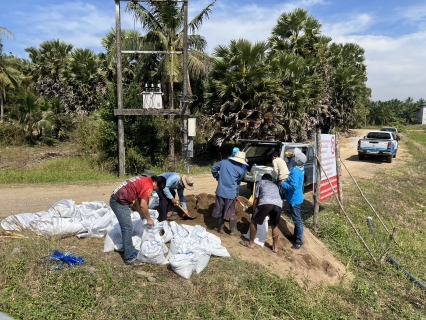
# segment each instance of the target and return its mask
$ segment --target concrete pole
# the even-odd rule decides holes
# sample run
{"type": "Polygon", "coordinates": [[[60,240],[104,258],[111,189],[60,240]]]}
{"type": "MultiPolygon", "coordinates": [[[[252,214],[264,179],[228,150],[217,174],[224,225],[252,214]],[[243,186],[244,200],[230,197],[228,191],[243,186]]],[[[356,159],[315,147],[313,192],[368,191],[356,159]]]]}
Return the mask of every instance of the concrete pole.
{"type": "Polygon", "coordinates": [[[182,113],[182,118],[183,126],[182,124],[183,142],[183,156],[186,164],[188,157],[188,115],[189,117],[188,100],[187,96],[188,94],[188,34],[188,0],[185,0],[183,4],[184,8],[184,14],[183,47],[183,89],[182,96],[183,100],[182,113]]]}
{"type": "MultiPolygon", "coordinates": [[[[117,107],[119,112],[123,111],[123,103],[122,80],[122,64],[121,41],[121,30],[120,7],[120,1],[116,0],[116,35],[117,57],[117,107]]],[[[124,129],[123,116],[119,114],[118,119],[118,153],[119,159],[119,176],[124,178],[125,174],[125,156],[124,133],[124,129]]]]}
{"type": "Polygon", "coordinates": [[[315,166],[316,174],[316,187],[314,199],[314,203],[313,224],[314,224],[313,228],[315,232],[318,232],[319,228],[319,217],[318,219],[319,214],[320,198],[321,176],[321,168],[320,164],[321,156],[321,129],[318,125],[316,132],[316,150],[317,154],[316,161],[316,168],[315,166]]]}

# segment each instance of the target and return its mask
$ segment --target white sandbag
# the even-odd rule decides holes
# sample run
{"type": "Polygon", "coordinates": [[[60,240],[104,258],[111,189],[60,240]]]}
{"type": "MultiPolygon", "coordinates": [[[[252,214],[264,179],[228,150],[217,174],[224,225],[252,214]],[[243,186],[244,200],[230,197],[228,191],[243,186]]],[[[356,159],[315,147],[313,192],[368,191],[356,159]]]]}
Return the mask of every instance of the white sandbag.
{"type": "Polygon", "coordinates": [[[181,225],[177,224],[176,221],[171,221],[170,223],[170,227],[172,231],[173,237],[174,238],[184,238],[189,237],[190,232],[185,228],[181,225]]]}
{"type": "MultiPolygon", "coordinates": [[[[123,243],[121,229],[119,223],[116,223],[106,236],[104,243],[104,252],[110,252],[115,250],[118,251],[123,251],[123,243]]],[[[132,232],[132,238],[133,244],[136,250],[139,250],[141,245],[144,231],[144,226],[142,220],[132,220],[133,227],[132,232]]]]}
{"type": "Polygon", "coordinates": [[[35,220],[30,223],[30,227],[29,229],[34,231],[39,235],[45,235],[47,236],[58,235],[75,234],[80,231],[83,227],[79,219],[73,218],[68,218],[54,217],[50,220],[35,220]]]}
{"type": "Polygon", "coordinates": [[[187,225],[185,224],[180,225],[183,226],[181,227],[188,231],[188,234],[191,234],[194,228],[194,226],[187,225]]]}
{"type": "MultiPolygon", "coordinates": [[[[139,236],[132,236],[132,242],[134,247],[136,251],[140,251],[141,249],[142,242],[142,238],[139,236]]],[[[122,250],[123,252],[123,249],[122,250]]]]}
{"type": "Polygon", "coordinates": [[[48,212],[56,216],[66,218],[76,218],[80,219],[81,218],[80,213],[73,200],[68,199],[64,199],[52,205],[48,212]]]}
{"type": "Polygon", "coordinates": [[[158,223],[161,224],[162,224],[164,233],[162,237],[164,243],[167,243],[171,241],[173,237],[173,234],[169,224],[167,220],[163,221],[158,223]]]}
{"type": "Polygon", "coordinates": [[[205,269],[208,264],[210,260],[211,255],[210,248],[206,245],[206,241],[201,241],[193,251],[196,261],[195,270],[198,274],[199,273],[205,269]]]}
{"type": "Polygon", "coordinates": [[[221,245],[221,238],[209,232],[207,232],[208,238],[208,240],[212,243],[216,244],[217,245],[221,245]]]}
{"type": "Polygon", "coordinates": [[[104,237],[115,225],[118,221],[114,213],[110,207],[103,202],[84,202],[79,208],[81,215],[82,219],[82,223],[84,227],[76,236],[80,238],[89,237],[104,237]]]}
{"type": "Polygon", "coordinates": [[[169,259],[170,264],[172,270],[182,277],[186,279],[190,278],[195,269],[196,261],[194,255],[191,253],[187,254],[173,254],[169,259]]]}
{"type": "Polygon", "coordinates": [[[123,247],[121,229],[118,222],[113,228],[107,235],[104,242],[104,252],[110,252],[115,250],[120,251],[122,251],[123,247]]]}
{"type": "Polygon", "coordinates": [[[159,197],[157,193],[153,193],[151,197],[149,199],[148,205],[149,209],[156,209],[159,205],[159,197]]]}
{"type": "Polygon", "coordinates": [[[230,255],[226,248],[224,247],[219,243],[217,241],[214,237],[211,237],[209,233],[209,237],[203,240],[203,244],[208,248],[211,254],[212,255],[220,257],[230,257],[230,255]]]}
{"type": "Polygon", "coordinates": [[[185,254],[193,252],[193,251],[197,244],[197,242],[189,237],[184,238],[176,237],[171,240],[169,250],[174,254],[185,254]]]}
{"type": "Polygon", "coordinates": [[[82,204],[76,206],[80,212],[82,219],[89,221],[92,220],[97,220],[98,218],[103,216],[107,214],[112,210],[105,202],[101,201],[93,201],[91,202],[82,202],[82,204]]]}
{"type": "Polygon", "coordinates": [[[192,230],[191,234],[190,235],[191,238],[199,242],[200,242],[207,238],[208,236],[208,234],[205,228],[199,225],[196,225],[192,230]]]}
{"type": "Polygon", "coordinates": [[[40,218],[40,216],[46,216],[53,217],[53,215],[43,211],[44,212],[34,213],[23,213],[9,216],[1,221],[1,226],[4,230],[9,231],[21,231],[27,229],[29,229],[32,221],[41,219],[40,218]]]}
{"type": "Polygon", "coordinates": [[[163,226],[158,223],[156,220],[154,226],[151,226],[146,223],[147,224],[143,224],[143,233],[142,242],[147,241],[153,240],[157,237],[155,236],[160,236],[160,231],[164,230],[163,229],[163,226]]]}
{"type": "Polygon", "coordinates": [[[161,236],[157,235],[153,240],[143,241],[139,252],[137,258],[142,261],[153,264],[161,264],[161,265],[169,263],[168,259],[164,256],[168,251],[167,247],[162,240],[161,236]]]}
{"type": "MultiPolygon", "coordinates": [[[[257,232],[254,241],[254,243],[262,247],[264,247],[268,231],[268,226],[269,216],[265,217],[264,223],[261,225],[257,225],[257,232]]],[[[243,234],[244,238],[246,238],[248,241],[250,238],[250,228],[244,236],[243,234]]],[[[253,215],[250,215],[250,219],[251,217],[253,215]]]]}

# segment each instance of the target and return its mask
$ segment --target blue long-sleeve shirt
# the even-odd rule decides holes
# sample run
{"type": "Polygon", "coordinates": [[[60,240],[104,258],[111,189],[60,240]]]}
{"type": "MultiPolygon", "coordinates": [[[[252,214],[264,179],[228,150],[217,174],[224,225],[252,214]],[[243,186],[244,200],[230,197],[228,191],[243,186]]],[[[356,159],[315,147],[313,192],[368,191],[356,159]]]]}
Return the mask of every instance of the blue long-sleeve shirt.
{"type": "Polygon", "coordinates": [[[165,195],[168,199],[172,199],[174,198],[170,191],[171,190],[176,190],[179,198],[180,204],[184,210],[187,210],[186,200],[184,194],[184,186],[181,182],[181,176],[179,173],[171,172],[167,172],[169,173],[164,173],[159,175],[166,178],[166,185],[164,189],[163,190],[165,195]]]}
{"type": "Polygon", "coordinates": [[[286,190],[285,197],[288,203],[292,205],[298,205],[303,203],[304,199],[303,191],[304,175],[304,170],[299,168],[300,167],[293,166],[290,171],[290,173],[286,181],[281,186],[286,190]]]}
{"type": "Polygon", "coordinates": [[[245,171],[240,163],[227,159],[223,160],[212,167],[211,171],[213,176],[218,182],[217,190],[216,191],[216,195],[226,199],[233,199],[237,197],[239,193],[239,187],[243,177],[245,171]]]}

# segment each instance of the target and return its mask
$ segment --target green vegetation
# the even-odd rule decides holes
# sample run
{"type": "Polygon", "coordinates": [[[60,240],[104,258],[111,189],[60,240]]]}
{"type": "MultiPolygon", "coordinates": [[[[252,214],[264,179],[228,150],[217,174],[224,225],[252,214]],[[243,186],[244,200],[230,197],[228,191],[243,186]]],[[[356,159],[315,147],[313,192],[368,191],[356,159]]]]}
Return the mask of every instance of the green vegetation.
{"type": "MultiPolygon", "coordinates": [[[[194,141],[194,162],[200,162],[206,153],[225,154],[224,145],[235,142],[238,138],[275,139],[286,141],[305,141],[311,139],[316,129],[320,127],[323,133],[368,125],[400,125],[413,123],[416,109],[425,100],[413,101],[409,98],[405,101],[375,102],[369,101],[371,91],[367,86],[367,70],[364,60],[364,49],[353,43],[339,44],[323,33],[321,23],[305,10],[297,8],[291,12],[283,12],[277,20],[267,39],[254,43],[247,39],[231,40],[214,48],[211,56],[206,53],[207,41],[197,31],[213,12],[214,0],[188,22],[188,94],[190,115],[197,117],[197,135],[194,141]]],[[[118,170],[117,118],[114,114],[117,104],[116,31],[112,28],[101,40],[105,52],[97,54],[88,49],[76,48],[72,44],[56,39],[43,42],[37,47],[27,47],[29,59],[21,59],[3,52],[0,39],[0,145],[53,145],[67,141],[75,142],[80,148],[79,153],[100,169],[115,174],[118,170]]],[[[182,109],[183,56],[166,52],[183,50],[184,11],[182,3],[142,2],[128,2],[126,9],[142,30],[122,30],[122,50],[130,52],[137,50],[153,50],[166,53],[146,54],[124,54],[122,60],[123,106],[127,109],[140,109],[143,103],[142,94],[146,87],[159,86],[162,92],[163,106],[167,109],[182,109]]],[[[183,131],[180,116],[124,116],[125,170],[130,175],[137,174],[148,168],[159,167],[166,171],[183,163],[183,131]]],[[[0,35],[13,36],[8,29],[0,27],[0,35]]]]}
{"type": "Polygon", "coordinates": [[[0,184],[27,183],[63,183],[99,181],[109,181],[117,179],[116,176],[106,172],[102,172],[92,166],[88,160],[83,158],[65,158],[61,159],[52,160],[40,164],[34,168],[25,170],[12,169],[0,171],[0,184]]]}
{"type": "MultiPolygon", "coordinates": [[[[33,234],[26,234],[29,238],[14,239],[9,237],[0,237],[0,284],[0,309],[15,318],[34,319],[115,319],[119,318],[168,319],[410,319],[424,319],[426,312],[426,293],[408,279],[404,273],[388,262],[375,264],[343,215],[339,215],[336,203],[331,199],[321,205],[319,238],[329,247],[347,268],[348,273],[339,284],[331,286],[324,285],[307,290],[300,286],[289,276],[283,280],[258,265],[245,262],[233,257],[229,259],[212,258],[207,268],[200,274],[195,274],[188,280],[179,277],[166,266],[148,265],[141,269],[125,267],[118,253],[102,253],[103,239],[70,237],[32,238],[33,234]],[[86,263],[72,268],[64,267],[56,272],[52,270],[55,264],[45,265],[45,257],[55,249],[83,257],[86,263]]],[[[386,172],[377,172],[374,178],[357,181],[365,194],[391,232],[393,227],[398,227],[396,241],[389,254],[425,285],[426,266],[423,258],[426,254],[424,243],[426,236],[426,223],[424,219],[426,204],[426,176],[419,173],[426,171],[426,134],[421,131],[413,131],[409,128],[401,141],[407,147],[409,156],[405,165],[386,172]]],[[[345,210],[372,251],[378,260],[389,242],[389,236],[367,204],[362,200],[356,187],[348,182],[344,187],[345,210]],[[379,244],[368,228],[366,221],[367,216],[371,216],[379,244]]],[[[306,198],[305,207],[308,211],[303,217],[308,228],[313,224],[310,200],[306,198]]],[[[45,173],[51,170],[52,164],[44,166],[45,173]]],[[[71,160],[67,168],[71,170],[71,160]]],[[[83,172],[88,167],[80,167],[83,172]]]]}

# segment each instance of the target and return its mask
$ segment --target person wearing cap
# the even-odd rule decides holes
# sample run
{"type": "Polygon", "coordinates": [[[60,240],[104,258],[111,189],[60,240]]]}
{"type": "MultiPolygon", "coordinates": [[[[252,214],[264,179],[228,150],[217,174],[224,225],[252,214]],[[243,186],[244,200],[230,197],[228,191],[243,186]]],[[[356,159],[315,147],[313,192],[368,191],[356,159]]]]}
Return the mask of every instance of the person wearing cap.
{"type": "Polygon", "coordinates": [[[213,166],[211,170],[213,177],[219,182],[216,191],[216,196],[215,205],[212,214],[213,217],[219,219],[218,228],[218,233],[223,233],[225,220],[229,218],[230,231],[231,229],[230,235],[240,235],[240,233],[237,229],[237,223],[235,209],[236,198],[238,197],[240,184],[243,178],[245,170],[242,165],[248,166],[247,165],[245,152],[237,152],[234,156],[221,161],[213,166]]]}
{"type": "Polygon", "coordinates": [[[232,153],[228,158],[235,157],[235,156],[239,151],[240,153],[240,149],[238,147],[234,147],[232,153]]]}
{"type": "Polygon", "coordinates": [[[290,211],[294,226],[294,234],[286,237],[294,243],[291,249],[300,249],[303,244],[303,227],[304,229],[303,221],[301,217],[301,206],[304,201],[303,187],[304,181],[304,166],[307,160],[306,156],[299,148],[295,148],[291,158],[292,164],[288,178],[282,185],[282,186],[285,191],[285,197],[289,206],[290,211]]]}
{"type": "Polygon", "coordinates": [[[166,178],[166,187],[162,190],[158,191],[159,201],[159,216],[158,220],[161,222],[172,216],[178,214],[173,212],[174,204],[180,203],[185,212],[184,217],[190,217],[189,213],[187,208],[186,201],[184,194],[184,189],[193,190],[194,188],[194,181],[193,177],[185,175],[180,174],[175,172],[168,172],[158,175],[166,178]],[[178,195],[179,200],[175,199],[176,191],[178,195]]]}
{"type": "Polygon", "coordinates": [[[133,266],[140,266],[144,264],[141,261],[137,260],[137,253],[135,250],[132,240],[132,235],[133,225],[131,215],[130,206],[133,206],[134,210],[138,212],[142,220],[145,217],[149,226],[153,226],[154,222],[150,215],[148,206],[149,198],[152,194],[154,190],[159,191],[166,186],[166,178],[157,176],[145,177],[138,176],[127,180],[113,191],[110,198],[110,207],[116,216],[120,226],[123,242],[123,257],[126,264],[133,266]]]}

